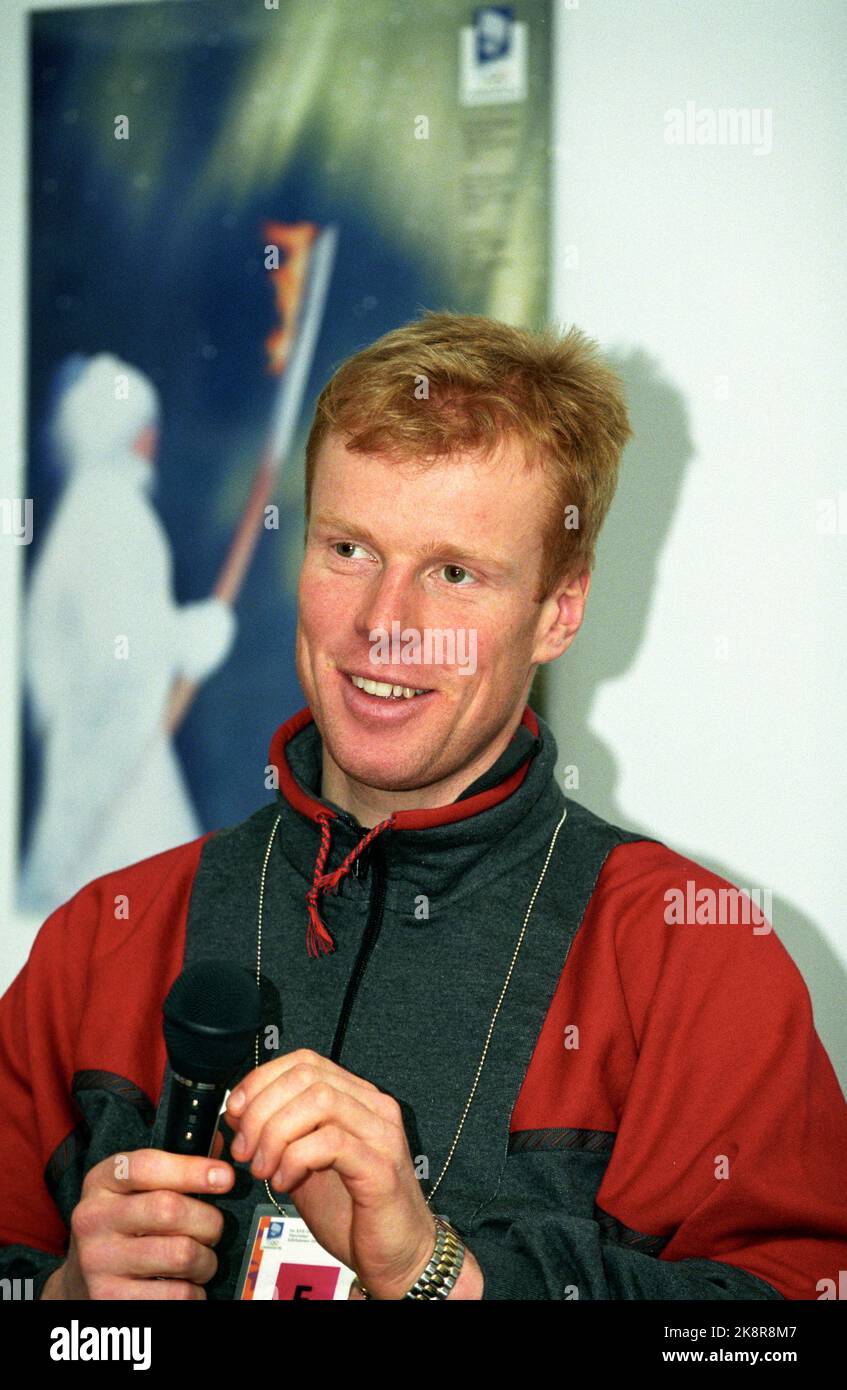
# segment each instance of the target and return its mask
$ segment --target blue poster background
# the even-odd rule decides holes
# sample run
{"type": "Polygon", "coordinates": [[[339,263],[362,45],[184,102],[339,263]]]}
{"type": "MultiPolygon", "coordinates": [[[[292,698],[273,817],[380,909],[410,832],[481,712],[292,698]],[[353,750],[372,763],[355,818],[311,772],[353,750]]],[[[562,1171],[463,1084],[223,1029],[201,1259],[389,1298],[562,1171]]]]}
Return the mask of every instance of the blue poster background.
{"type": "MultiPolygon", "coordinates": [[[[162,425],[154,500],[172,545],[175,593],[180,603],[209,595],[244,506],[264,441],[279,380],[268,373],[265,338],[279,323],[263,255],[266,221],[335,223],[339,233],[329,297],[306,388],[297,440],[277,486],[280,529],[263,532],[237,604],[238,634],[233,654],[201,690],[175,742],[200,818],[208,829],[237,822],[270,796],[262,780],[273,729],[304,703],[293,665],[297,567],[302,549],[302,453],[316,394],[343,357],[427,308],[499,313],[531,324],[543,317],[547,295],[548,0],[513,7],[531,26],[531,100],[500,109],[460,107],[457,90],[459,28],[473,22],[473,7],[451,1],[420,7],[368,0],[355,4],[281,5],[279,13],[231,0],[227,4],[198,2],[41,14],[31,17],[32,95],[28,495],[34,499],[35,529],[27,566],[35,563],[58,492],[58,476],[45,433],[62,365],[74,354],[113,353],[150,377],[161,395],[162,425]],[[487,120],[510,121],[517,179],[536,214],[531,237],[517,227],[522,243],[507,305],[497,302],[497,258],[476,260],[461,188],[487,120]],[[440,122],[440,148],[405,139],[406,126],[422,110],[440,122]],[[113,134],[116,115],[127,114],[132,132],[122,149],[113,134]],[[295,85],[320,54],[307,88],[295,85]]],[[[21,834],[25,843],[41,770],[25,700],[21,834]]]]}

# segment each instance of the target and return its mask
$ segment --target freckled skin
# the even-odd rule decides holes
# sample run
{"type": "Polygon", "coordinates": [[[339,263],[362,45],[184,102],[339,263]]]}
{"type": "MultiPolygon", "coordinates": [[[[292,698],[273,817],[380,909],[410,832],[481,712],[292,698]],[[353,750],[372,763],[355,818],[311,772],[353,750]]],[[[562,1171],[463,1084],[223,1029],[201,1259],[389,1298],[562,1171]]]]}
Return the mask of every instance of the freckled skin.
{"type": "Polygon", "coordinates": [[[542,521],[546,505],[542,473],[524,470],[520,445],[503,440],[488,460],[469,453],[421,471],[399,465],[384,457],[351,454],[338,436],[330,433],[317,460],[306,549],[300,576],[295,668],[324,743],[323,796],[346,808],[368,827],[394,810],[450,804],[501,755],[519,724],[537,666],[563,654],[581,624],[590,583],[588,571],[557,589],[543,604],[534,603],[541,566],[542,521]],[[402,629],[476,629],[476,671],[461,675],[460,664],[409,665],[404,685],[434,688],[413,716],[394,727],[376,726],[355,716],[345,703],[342,671],[372,672],[375,680],[384,679],[386,667],[371,662],[372,630],[382,628],[390,633],[395,620],[402,629]],[[506,574],[459,555],[421,554],[428,541],[481,551],[506,574]],[[319,518],[330,511],[348,525],[320,527],[319,518]],[[377,543],[369,542],[358,528],[367,528],[377,543]]]}

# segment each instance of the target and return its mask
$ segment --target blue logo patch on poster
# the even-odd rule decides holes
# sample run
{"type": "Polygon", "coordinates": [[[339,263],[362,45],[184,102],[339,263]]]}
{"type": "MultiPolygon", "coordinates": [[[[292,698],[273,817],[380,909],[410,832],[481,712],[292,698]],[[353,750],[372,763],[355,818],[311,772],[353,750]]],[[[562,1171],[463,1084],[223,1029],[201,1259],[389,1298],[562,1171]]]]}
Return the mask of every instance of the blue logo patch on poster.
{"type": "Polygon", "coordinates": [[[513,36],[514,10],[510,7],[488,5],[480,7],[474,12],[474,24],[477,61],[481,64],[508,57],[512,48],[513,36]]]}
{"type": "Polygon", "coordinates": [[[463,106],[525,102],[528,95],[528,23],[516,19],[513,7],[489,5],[476,8],[473,12],[473,22],[462,27],[460,33],[460,101],[463,106]]]}

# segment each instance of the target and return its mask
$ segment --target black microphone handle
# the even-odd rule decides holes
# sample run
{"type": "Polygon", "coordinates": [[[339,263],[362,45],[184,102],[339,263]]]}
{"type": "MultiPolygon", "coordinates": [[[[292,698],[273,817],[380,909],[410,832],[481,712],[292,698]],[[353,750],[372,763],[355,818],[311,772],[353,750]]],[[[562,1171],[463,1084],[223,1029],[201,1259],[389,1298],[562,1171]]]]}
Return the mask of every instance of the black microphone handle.
{"type": "Polygon", "coordinates": [[[227,1088],[226,1083],[203,1083],[184,1078],[172,1071],[170,1092],[161,1147],[164,1151],[176,1154],[210,1156],[218,1124],[219,1114],[227,1088]]]}

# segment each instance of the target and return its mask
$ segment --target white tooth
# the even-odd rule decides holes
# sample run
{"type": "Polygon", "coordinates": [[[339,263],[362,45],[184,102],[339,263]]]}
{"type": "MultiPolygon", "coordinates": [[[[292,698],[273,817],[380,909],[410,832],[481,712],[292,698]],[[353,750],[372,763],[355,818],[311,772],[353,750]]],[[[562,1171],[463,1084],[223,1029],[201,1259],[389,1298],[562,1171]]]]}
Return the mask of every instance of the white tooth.
{"type": "Polygon", "coordinates": [[[392,686],[385,683],[380,683],[367,679],[355,677],[353,679],[355,684],[368,693],[382,697],[390,696],[392,692],[392,686]]]}
{"type": "Polygon", "coordinates": [[[423,690],[377,682],[357,676],[352,676],[351,681],[360,689],[383,698],[412,698],[417,695],[427,693],[423,690]]]}

